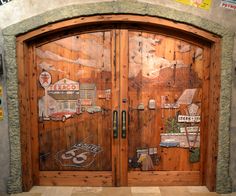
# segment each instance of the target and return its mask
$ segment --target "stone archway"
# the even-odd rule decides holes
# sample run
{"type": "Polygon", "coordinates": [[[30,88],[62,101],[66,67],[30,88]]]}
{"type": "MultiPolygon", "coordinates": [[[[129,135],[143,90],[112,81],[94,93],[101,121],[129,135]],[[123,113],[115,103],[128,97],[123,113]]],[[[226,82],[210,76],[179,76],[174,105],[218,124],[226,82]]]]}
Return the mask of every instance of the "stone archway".
{"type": "Polygon", "coordinates": [[[133,14],[155,16],[173,20],[177,22],[184,22],[206,30],[216,34],[222,37],[221,69],[221,87],[220,108],[219,129],[217,165],[217,173],[216,190],[219,192],[227,192],[231,191],[231,186],[229,172],[229,121],[230,115],[231,81],[231,76],[233,41],[233,34],[226,29],[217,24],[195,16],[168,8],[139,2],[133,2],[120,1],[116,2],[111,2],[76,5],[70,6],[46,12],[42,14],[13,25],[3,30],[3,33],[5,44],[4,48],[5,52],[5,61],[7,69],[7,90],[9,114],[9,124],[10,146],[11,150],[10,159],[10,178],[8,184],[8,188],[9,192],[22,192],[21,170],[20,127],[18,106],[20,98],[18,95],[18,89],[16,53],[16,36],[25,33],[42,26],[55,22],[77,17],[99,14],[116,14],[120,13],[127,14],[133,14]]]}

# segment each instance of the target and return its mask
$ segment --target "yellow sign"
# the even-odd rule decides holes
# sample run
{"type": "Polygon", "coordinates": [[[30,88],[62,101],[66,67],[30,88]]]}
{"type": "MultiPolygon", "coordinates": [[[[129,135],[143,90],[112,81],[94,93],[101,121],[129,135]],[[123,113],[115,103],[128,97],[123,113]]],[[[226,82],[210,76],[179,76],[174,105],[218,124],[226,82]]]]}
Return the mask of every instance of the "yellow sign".
{"type": "Polygon", "coordinates": [[[3,93],[2,86],[0,86],[0,95],[1,97],[3,93]]]}
{"type": "Polygon", "coordinates": [[[175,1],[185,4],[200,8],[202,9],[209,10],[211,5],[211,0],[175,0],[175,1]]]}
{"type": "Polygon", "coordinates": [[[3,120],[3,110],[4,109],[0,108],[0,120],[3,120]]]}

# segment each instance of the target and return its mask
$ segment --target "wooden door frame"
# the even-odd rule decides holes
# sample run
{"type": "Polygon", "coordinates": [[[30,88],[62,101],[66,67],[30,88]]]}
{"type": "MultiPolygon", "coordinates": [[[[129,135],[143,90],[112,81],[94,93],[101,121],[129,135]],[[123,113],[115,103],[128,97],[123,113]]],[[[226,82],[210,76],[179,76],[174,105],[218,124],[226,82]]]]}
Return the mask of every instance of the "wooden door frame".
{"type": "MultiPolygon", "coordinates": [[[[216,172],[218,133],[219,118],[220,86],[220,68],[221,56],[220,58],[221,42],[221,38],[216,35],[186,24],[178,23],[168,20],[154,17],[133,15],[119,15],[99,15],[95,16],[81,17],[59,22],[42,27],[17,37],[16,50],[17,54],[18,74],[18,79],[19,83],[18,88],[20,123],[21,146],[23,190],[27,192],[35,183],[34,169],[31,161],[39,161],[37,160],[32,160],[32,154],[37,146],[32,146],[32,141],[38,136],[31,132],[31,128],[37,124],[37,120],[35,116],[36,111],[31,110],[31,102],[32,96],[29,92],[33,85],[30,81],[33,77],[36,81],[35,69],[33,63],[33,59],[29,58],[33,52],[31,43],[37,40],[43,39],[47,36],[55,35],[57,33],[70,32],[70,31],[80,27],[94,26],[103,24],[126,23],[141,25],[149,25],[157,29],[164,30],[162,31],[168,30],[168,34],[174,34],[171,32],[176,32],[183,37],[189,38],[196,38],[200,41],[204,41],[208,43],[211,49],[210,61],[209,94],[209,103],[208,107],[209,115],[206,123],[208,131],[206,135],[206,139],[207,147],[203,149],[205,155],[204,160],[205,166],[202,170],[202,184],[207,186],[210,191],[215,190],[216,182],[216,172]],[[32,66],[32,70],[28,68],[32,66]]],[[[57,172],[62,175],[63,175],[63,172],[57,172]]]]}

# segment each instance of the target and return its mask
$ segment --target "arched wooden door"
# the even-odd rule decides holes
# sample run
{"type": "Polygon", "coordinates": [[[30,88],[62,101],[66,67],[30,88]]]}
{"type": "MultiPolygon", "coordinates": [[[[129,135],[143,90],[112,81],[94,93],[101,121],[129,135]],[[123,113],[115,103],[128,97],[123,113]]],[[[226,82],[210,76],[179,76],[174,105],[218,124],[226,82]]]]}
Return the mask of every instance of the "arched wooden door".
{"type": "Polygon", "coordinates": [[[65,33],[61,32],[28,42],[29,70],[30,82],[29,86],[31,119],[31,139],[33,184],[40,185],[114,186],[186,185],[206,185],[206,178],[204,174],[209,133],[208,128],[209,102],[210,53],[211,49],[209,43],[195,37],[173,30],[140,25],[116,23],[112,24],[80,28],[71,30],[65,33]]]}

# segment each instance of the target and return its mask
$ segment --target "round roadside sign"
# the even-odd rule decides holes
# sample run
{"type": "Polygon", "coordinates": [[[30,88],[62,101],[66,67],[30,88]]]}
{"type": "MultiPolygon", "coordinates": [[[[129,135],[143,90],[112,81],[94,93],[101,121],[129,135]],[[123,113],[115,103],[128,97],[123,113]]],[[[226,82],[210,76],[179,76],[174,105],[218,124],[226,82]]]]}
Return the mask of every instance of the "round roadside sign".
{"type": "Polygon", "coordinates": [[[48,87],[51,83],[51,76],[49,72],[45,71],[44,71],[40,74],[39,79],[39,81],[42,87],[44,88],[48,87]]]}

